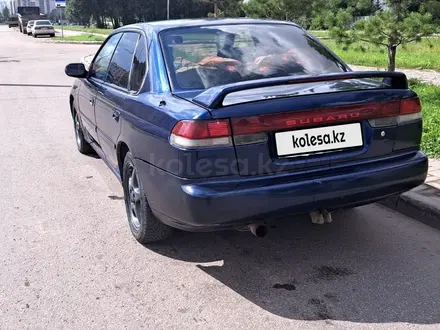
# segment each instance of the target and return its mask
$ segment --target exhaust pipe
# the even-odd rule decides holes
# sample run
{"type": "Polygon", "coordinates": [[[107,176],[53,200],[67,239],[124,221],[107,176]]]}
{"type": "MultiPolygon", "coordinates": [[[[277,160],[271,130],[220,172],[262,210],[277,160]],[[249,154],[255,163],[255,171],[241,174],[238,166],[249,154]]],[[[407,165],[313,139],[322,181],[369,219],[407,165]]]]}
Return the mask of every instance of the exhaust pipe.
{"type": "Polygon", "coordinates": [[[262,237],[266,236],[267,232],[268,232],[268,228],[266,225],[256,224],[252,224],[248,225],[249,230],[257,237],[263,238],[262,237]]]}

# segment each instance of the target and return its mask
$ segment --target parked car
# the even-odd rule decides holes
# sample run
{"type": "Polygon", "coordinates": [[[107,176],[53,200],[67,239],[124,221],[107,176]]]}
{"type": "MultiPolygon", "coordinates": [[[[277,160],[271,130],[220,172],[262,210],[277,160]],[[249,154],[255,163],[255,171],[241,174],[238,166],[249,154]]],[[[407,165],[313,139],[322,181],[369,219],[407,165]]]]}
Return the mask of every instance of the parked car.
{"type": "Polygon", "coordinates": [[[32,20],[28,22],[27,25],[26,29],[27,33],[28,36],[32,35],[32,28],[35,22],[35,21],[32,20]]]}
{"type": "Polygon", "coordinates": [[[48,35],[51,37],[55,37],[55,30],[52,24],[49,20],[37,20],[35,21],[31,31],[33,37],[35,38],[38,36],[44,35],[48,35]]]}
{"type": "Polygon", "coordinates": [[[423,183],[427,175],[428,159],[420,150],[422,127],[421,104],[415,92],[409,89],[406,76],[397,72],[354,72],[328,48],[298,25],[285,22],[248,19],[181,20],[130,25],[114,30],[100,48],[88,69],[81,63],[68,64],[65,70],[67,75],[76,78],[69,99],[78,150],[85,154],[96,151],[122,183],[130,229],[137,240],[144,244],[170,237],[173,227],[190,231],[203,231],[248,228],[257,236],[264,236],[267,231],[266,220],[282,214],[311,214],[315,224],[328,220],[332,211],[368,204],[406,191],[423,183]]]}
{"type": "Polygon", "coordinates": [[[17,15],[12,15],[6,22],[5,24],[7,24],[9,28],[14,27],[18,27],[19,25],[19,20],[17,15]]]}

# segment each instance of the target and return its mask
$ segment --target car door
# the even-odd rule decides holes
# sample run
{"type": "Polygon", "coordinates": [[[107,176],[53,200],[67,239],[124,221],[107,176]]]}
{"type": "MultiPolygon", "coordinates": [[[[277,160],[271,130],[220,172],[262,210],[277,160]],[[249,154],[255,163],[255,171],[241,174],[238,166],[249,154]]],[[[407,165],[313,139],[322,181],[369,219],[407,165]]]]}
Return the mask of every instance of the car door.
{"type": "Polygon", "coordinates": [[[98,141],[96,130],[95,105],[97,92],[102,90],[105,81],[110,60],[119,41],[122,35],[121,33],[114,35],[108,39],[98,52],[90,66],[88,78],[84,79],[79,92],[78,102],[79,104],[79,111],[83,125],[94,140],[98,141]]]}
{"type": "Polygon", "coordinates": [[[129,86],[130,72],[137,43],[141,35],[139,32],[124,32],[116,48],[109,65],[106,80],[106,84],[97,92],[95,108],[96,119],[98,140],[109,164],[117,170],[116,143],[121,131],[120,115],[123,110],[126,99],[129,95],[129,86]]]}

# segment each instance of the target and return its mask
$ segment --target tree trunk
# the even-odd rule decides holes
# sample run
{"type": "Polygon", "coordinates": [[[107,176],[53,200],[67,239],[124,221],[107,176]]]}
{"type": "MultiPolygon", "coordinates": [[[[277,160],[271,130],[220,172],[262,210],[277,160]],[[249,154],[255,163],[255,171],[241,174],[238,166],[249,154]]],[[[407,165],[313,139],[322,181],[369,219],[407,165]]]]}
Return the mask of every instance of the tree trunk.
{"type": "Polygon", "coordinates": [[[396,68],[396,56],[397,46],[395,45],[389,45],[388,48],[388,71],[394,72],[396,68]]]}
{"type": "Polygon", "coordinates": [[[216,0],[214,3],[214,17],[217,18],[218,18],[218,5],[216,0]]]}
{"type": "Polygon", "coordinates": [[[94,17],[95,17],[96,24],[97,28],[103,28],[104,26],[103,21],[102,23],[101,15],[100,17],[99,13],[95,13],[94,17]]]}
{"type": "Polygon", "coordinates": [[[115,17],[117,16],[113,17],[112,16],[112,20],[113,28],[115,29],[120,27],[119,17],[115,17]]]}

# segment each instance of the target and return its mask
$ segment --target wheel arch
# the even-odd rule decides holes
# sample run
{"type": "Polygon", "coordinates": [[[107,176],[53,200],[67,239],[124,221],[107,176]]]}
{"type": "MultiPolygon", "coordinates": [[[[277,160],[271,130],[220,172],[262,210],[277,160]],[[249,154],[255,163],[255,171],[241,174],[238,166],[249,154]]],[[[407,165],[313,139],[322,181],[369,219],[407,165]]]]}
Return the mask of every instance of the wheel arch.
{"type": "Polygon", "coordinates": [[[72,117],[73,119],[74,115],[74,98],[72,94],[70,94],[69,99],[70,109],[72,117]]]}
{"type": "Polygon", "coordinates": [[[123,181],[123,169],[125,157],[126,155],[130,150],[127,144],[123,141],[119,141],[118,145],[117,146],[117,155],[118,167],[120,174],[121,181],[123,181]]]}

